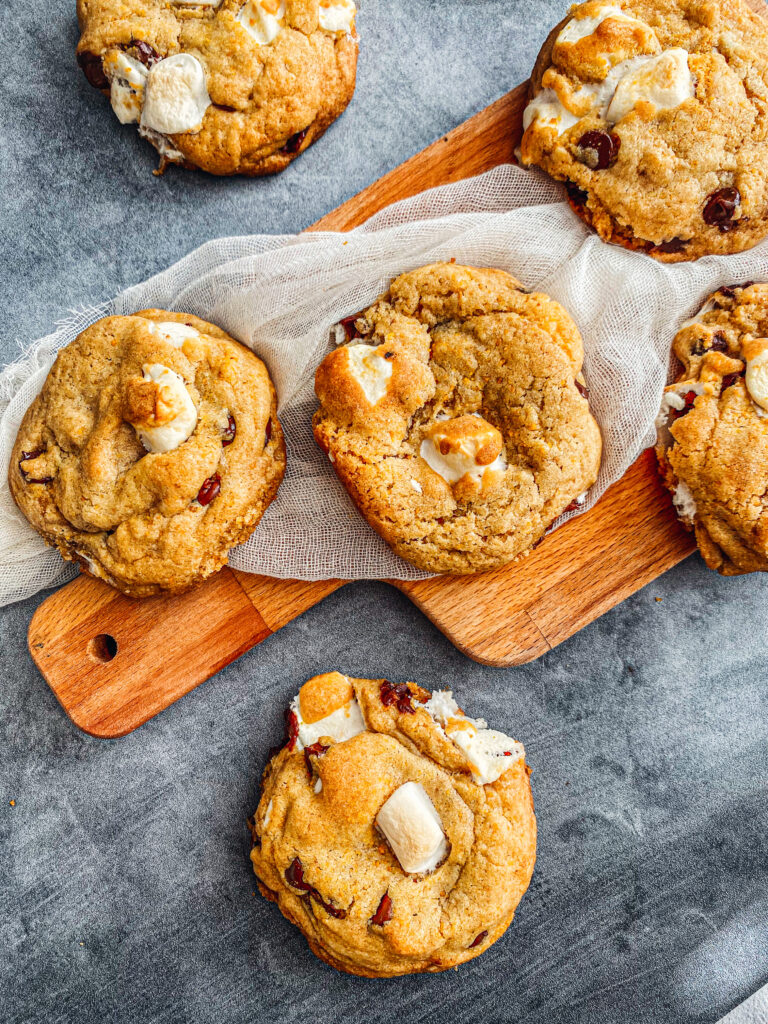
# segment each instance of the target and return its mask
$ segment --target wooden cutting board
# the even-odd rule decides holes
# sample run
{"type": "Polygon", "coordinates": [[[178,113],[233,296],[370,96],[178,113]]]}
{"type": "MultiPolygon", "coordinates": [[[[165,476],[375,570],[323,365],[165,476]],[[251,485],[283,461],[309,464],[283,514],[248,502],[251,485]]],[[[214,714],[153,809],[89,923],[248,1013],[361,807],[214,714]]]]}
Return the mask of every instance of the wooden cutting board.
{"type": "MultiPolygon", "coordinates": [[[[199,588],[180,597],[131,600],[85,574],[53,594],[39,606],[30,624],[28,638],[33,659],[72,721],[91,735],[110,739],[130,732],[341,586],[345,581],[305,582],[267,578],[226,568],[199,588]]],[[[438,577],[418,582],[388,581],[407,595],[464,654],[488,665],[508,666],[527,662],[548,651],[690,554],[696,545],[676,520],[668,493],[661,487],[652,452],[647,450],[591,510],[545,538],[527,558],[500,570],[472,577],[438,577]]],[[[528,83],[513,90],[320,220],[310,230],[350,230],[386,206],[432,187],[468,178],[515,159],[528,83]]],[[[767,13],[763,0],[747,0],[756,12],[767,13]]]]}

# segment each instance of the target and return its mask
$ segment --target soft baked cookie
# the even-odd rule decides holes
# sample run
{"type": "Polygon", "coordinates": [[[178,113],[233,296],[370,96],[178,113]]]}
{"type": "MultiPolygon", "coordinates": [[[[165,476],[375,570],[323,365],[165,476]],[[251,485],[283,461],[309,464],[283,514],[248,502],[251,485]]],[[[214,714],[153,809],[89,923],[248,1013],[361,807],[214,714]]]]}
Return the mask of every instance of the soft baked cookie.
{"type": "Polygon", "coordinates": [[[251,857],[262,894],[277,903],[284,916],[299,927],[316,955],[338,969],[364,976],[383,977],[451,968],[478,956],[504,934],[529,883],[535,863],[536,823],[523,745],[462,713],[448,690],[431,693],[413,684],[350,678],[333,671],[306,681],[287,712],[287,742],[271,759],[265,771],[260,802],[250,823],[254,844],[251,857]]]}
{"type": "Polygon", "coordinates": [[[663,479],[672,493],[678,516],[695,534],[698,546],[708,566],[727,576],[768,569],[768,511],[765,506],[768,489],[768,284],[749,283],[721,288],[713,294],[697,317],[680,330],[674,340],[674,351],[684,366],[679,380],[666,389],[659,416],[657,452],[663,479]]]}
{"type": "Polygon", "coordinates": [[[78,0],[77,11],[82,34],[77,48],[78,60],[90,84],[108,95],[120,123],[138,123],[140,134],[155,146],[161,157],[160,172],[171,162],[217,174],[265,175],[283,170],[297,155],[318,139],[347,106],[355,89],[357,42],[354,0],[78,0]]]}
{"type": "Polygon", "coordinates": [[[768,24],[739,0],[590,0],[575,7],[547,38],[533,71],[521,145],[521,163],[539,165],[553,177],[566,182],[572,207],[603,239],[646,252],[665,262],[687,261],[709,253],[734,253],[755,245],[768,231],[768,24]]]}
{"type": "Polygon", "coordinates": [[[94,323],[58,354],[40,393],[23,418],[11,456],[9,482],[12,495],[31,525],[63,555],[132,597],[182,591],[225,565],[229,548],[246,540],[277,492],[285,467],[285,446],[276,413],[276,395],[264,363],[219,328],[191,315],[151,309],[129,316],[111,316],[94,323]]]}
{"type": "Polygon", "coordinates": [[[457,574],[488,570],[526,553],[543,535],[549,525],[595,482],[600,462],[602,436],[590,411],[581,370],[583,355],[581,335],[563,308],[544,294],[530,294],[506,272],[446,264],[427,266],[398,277],[387,292],[366,311],[343,322],[351,341],[329,353],[316,372],[316,392],[321,405],[314,419],[314,434],[362,514],[397,554],[424,570],[457,574]]]}

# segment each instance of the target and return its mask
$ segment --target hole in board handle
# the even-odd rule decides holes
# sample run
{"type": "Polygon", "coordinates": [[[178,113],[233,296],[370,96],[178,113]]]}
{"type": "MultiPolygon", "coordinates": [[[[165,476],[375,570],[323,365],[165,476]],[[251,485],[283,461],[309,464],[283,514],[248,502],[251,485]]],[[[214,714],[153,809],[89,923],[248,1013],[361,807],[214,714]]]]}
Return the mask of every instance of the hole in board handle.
{"type": "Polygon", "coordinates": [[[87,650],[91,659],[99,663],[105,664],[113,660],[118,651],[118,644],[114,637],[109,634],[99,634],[90,640],[87,650]]]}

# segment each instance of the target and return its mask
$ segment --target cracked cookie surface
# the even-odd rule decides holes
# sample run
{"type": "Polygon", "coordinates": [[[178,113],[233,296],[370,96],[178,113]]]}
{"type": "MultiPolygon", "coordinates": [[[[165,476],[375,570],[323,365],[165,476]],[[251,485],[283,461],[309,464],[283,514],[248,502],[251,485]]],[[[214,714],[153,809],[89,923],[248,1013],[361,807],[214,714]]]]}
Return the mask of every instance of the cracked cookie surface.
{"type": "Polygon", "coordinates": [[[224,566],[229,548],[246,540],[277,492],[285,467],[285,446],[276,413],[276,395],[265,365],[256,356],[217,327],[194,316],[151,309],[129,316],[111,316],[95,322],[59,353],[41,391],[24,416],[13,449],[9,470],[10,493],[32,526],[65,557],[132,597],[183,591],[224,566]]]}
{"type": "Polygon", "coordinates": [[[571,206],[603,239],[646,252],[665,263],[689,260],[711,253],[734,253],[755,245],[768,231],[768,23],[739,0],[591,0],[573,7],[570,14],[549,34],[533,71],[521,145],[522,164],[539,166],[567,185],[571,206]]]}
{"type": "Polygon", "coordinates": [[[276,902],[284,916],[300,928],[314,953],[332,966],[353,974],[376,977],[445,970],[480,955],[506,932],[533,873],[536,847],[536,823],[523,745],[467,716],[457,706],[450,691],[427,692],[414,684],[350,678],[331,671],[305,683],[287,711],[287,743],[272,757],[264,772],[260,802],[250,824],[254,842],[251,858],[262,895],[276,902]]]}
{"type": "Polygon", "coordinates": [[[134,123],[161,155],[161,171],[170,163],[199,168],[217,175],[261,175],[279,172],[317,139],[344,110],[354,94],[357,56],[354,0],[78,0],[77,10],[81,33],[77,49],[78,61],[91,85],[108,95],[121,123],[134,123]]]}
{"type": "Polygon", "coordinates": [[[768,569],[768,284],[747,284],[723,287],[710,297],[701,312],[674,337],[674,351],[684,366],[679,381],[666,388],[658,422],[657,454],[663,480],[671,492],[679,518],[695,532],[698,547],[707,565],[727,576],[768,569]]]}
{"type": "Polygon", "coordinates": [[[316,372],[316,392],[321,405],[314,418],[314,435],[364,517],[398,555],[426,571],[460,574],[493,569],[528,551],[566,508],[595,482],[600,464],[602,436],[590,412],[581,370],[584,350],[579,332],[563,308],[544,294],[529,294],[505,271],[448,264],[430,265],[397,277],[383,297],[362,313],[344,322],[351,339],[328,355],[316,372]]]}

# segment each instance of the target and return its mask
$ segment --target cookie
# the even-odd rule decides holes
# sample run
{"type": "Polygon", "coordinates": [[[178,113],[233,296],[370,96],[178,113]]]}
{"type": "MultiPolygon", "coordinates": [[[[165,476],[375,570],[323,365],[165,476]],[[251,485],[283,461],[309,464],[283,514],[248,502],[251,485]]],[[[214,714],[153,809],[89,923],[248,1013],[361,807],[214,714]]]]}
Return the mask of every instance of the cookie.
{"type": "Polygon", "coordinates": [[[563,308],[544,294],[530,294],[508,273],[447,263],[424,267],[397,277],[386,294],[364,312],[345,321],[346,341],[327,356],[316,372],[316,392],[321,405],[314,418],[314,435],[364,517],[397,554],[425,571],[458,574],[487,570],[509,562],[530,549],[559,515],[582,498],[597,477],[601,453],[601,434],[590,411],[581,370],[583,354],[580,332],[563,308]]]}
{"type": "Polygon", "coordinates": [[[354,0],[77,0],[81,36],[77,49],[78,61],[90,84],[110,97],[112,108],[121,123],[136,123],[140,134],[159,150],[161,173],[170,162],[220,175],[263,175],[279,172],[322,135],[347,106],[354,92],[358,52],[354,0]]]}
{"type": "Polygon", "coordinates": [[[287,712],[287,742],[272,757],[264,773],[261,799],[250,824],[254,842],[251,858],[262,895],[276,902],[283,915],[301,929],[314,953],[328,964],[352,974],[377,977],[446,970],[479,956],[504,934],[530,881],[535,862],[536,824],[524,749],[520,743],[463,713],[448,690],[430,693],[414,684],[351,678],[333,671],[306,681],[287,712]]]}
{"type": "Polygon", "coordinates": [[[182,591],[224,566],[229,548],[247,540],[276,493],[285,470],[285,445],[276,413],[276,394],[265,366],[255,355],[215,326],[190,315],[151,309],[129,316],[110,316],[91,325],[59,353],[39,395],[24,416],[12,452],[8,477],[12,496],[32,526],[65,557],[129,595],[139,597],[182,591]]]}
{"type": "Polygon", "coordinates": [[[764,504],[768,487],[768,284],[747,284],[723,287],[713,294],[697,317],[685,325],[674,338],[674,350],[684,367],[678,381],[666,389],[657,422],[658,440],[656,449],[663,480],[671,492],[680,521],[695,532],[698,547],[708,567],[728,576],[768,569],[768,512],[764,504]]]}
{"type": "Polygon", "coordinates": [[[752,247],[768,233],[768,23],[739,0],[592,0],[573,6],[569,15],[549,34],[532,74],[520,153],[523,165],[537,165],[567,185],[570,205],[604,240],[646,252],[665,263],[692,260],[706,254],[734,253],[752,247]]]}

